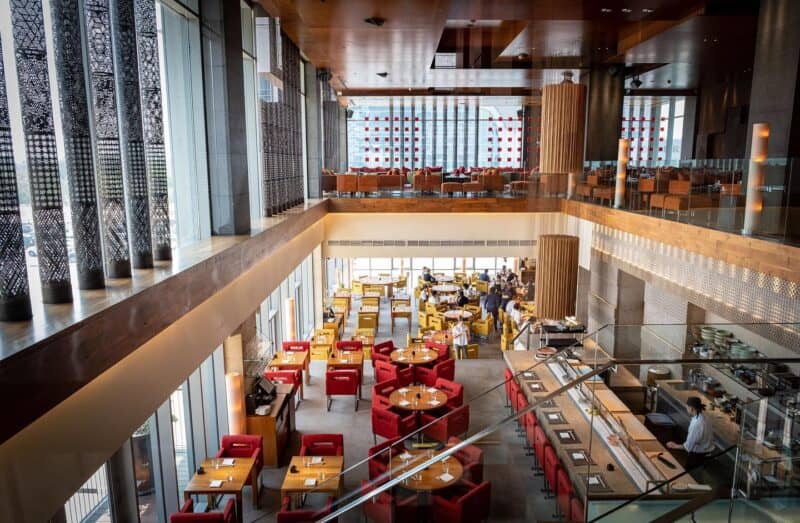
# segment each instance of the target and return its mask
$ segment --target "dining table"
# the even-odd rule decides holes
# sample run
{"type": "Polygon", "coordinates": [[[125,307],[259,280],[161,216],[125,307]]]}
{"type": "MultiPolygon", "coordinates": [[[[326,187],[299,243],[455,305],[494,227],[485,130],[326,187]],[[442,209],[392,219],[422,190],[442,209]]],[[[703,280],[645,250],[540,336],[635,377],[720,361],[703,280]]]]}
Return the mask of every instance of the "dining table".
{"type": "Polygon", "coordinates": [[[446,284],[438,284],[431,287],[432,290],[439,293],[457,293],[460,288],[458,285],[449,284],[445,283],[446,284]]]}
{"type": "Polygon", "coordinates": [[[443,316],[450,320],[457,320],[462,317],[465,320],[469,320],[473,316],[472,312],[460,309],[454,309],[443,312],[443,316]]]}
{"type": "Polygon", "coordinates": [[[301,370],[304,375],[305,383],[309,385],[310,381],[309,363],[310,357],[309,351],[280,351],[275,354],[268,364],[268,368],[281,369],[301,370]]]}
{"type": "Polygon", "coordinates": [[[344,466],[344,456],[295,456],[291,459],[280,490],[281,499],[288,496],[293,507],[298,506],[297,499],[301,499],[310,492],[317,492],[326,493],[336,497],[341,496],[342,486],[342,473],[344,466]]]}
{"type": "MultiPolygon", "coordinates": [[[[421,426],[421,414],[424,412],[438,409],[446,405],[448,398],[446,394],[437,388],[424,385],[410,385],[394,390],[389,397],[389,401],[394,408],[410,411],[415,413],[416,417],[417,426],[421,426]]],[[[422,441],[423,437],[423,433],[420,429],[417,434],[418,441],[422,441]]]]}
{"type": "MultiPolygon", "coordinates": [[[[401,482],[403,488],[420,492],[429,492],[446,488],[458,482],[462,477],[464,473],[463,465],[452,455],[435,462],[425,469],[401,482]]],[[[409,469],[426,461],[436,454],[431,450],[406,450],[403,452],[395,455],[390,462],[391,475],[396,476],[409,469]]]]}
{"type": "Polygon", "coordinates": [[[202,473],[196,472],[189,481],[184,489],[184,500],[188,500],[194,495],[206,495],[209,499],[209,506],[213,506],[212,497],[219,495],[234,495],[236,506],[236,523],[243,523],[243,510],[242,493],[243,489],[249,482],[252,486],[254,507],[258,507],[258,474],[254,470],[255,458],[230,458],[226,460],[221,458],[210,458],[203,461],[200,466],[202,473]]]}
{"type": "Polygon", "coordinates": [[[393,363],[396,363],[410,365],[420,365],[429,364],[435,362],[438,356],[438,351],[417,345],[409,347],[396,349],[390,353],[390,357],[393,363]]]}

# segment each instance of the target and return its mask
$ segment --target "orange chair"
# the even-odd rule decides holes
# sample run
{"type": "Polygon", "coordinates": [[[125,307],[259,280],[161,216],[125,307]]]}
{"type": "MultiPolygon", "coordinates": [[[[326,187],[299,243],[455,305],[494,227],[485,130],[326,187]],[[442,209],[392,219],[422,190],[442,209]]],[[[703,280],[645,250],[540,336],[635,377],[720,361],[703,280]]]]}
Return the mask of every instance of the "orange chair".
{"type": "Polygon", "coordinates": [[[462,184],[457,182],[446,182],[441,184],[441,194],[447,194],[451,196],[455,193],[462,192],[462,184]]]}
{"type": "Polygon", "coordinates": [[[337,195],[341,195],[343,193],[354,193],[358,191],[358,176],[354,175],[342,174],[336,174],[336,187],[337,195]]]}
{"type": "Polygon", "coordinates": [[[379,180],[378,182],[379,175],[375,174],[373,175],[362,175],[358,177],[358,191],[364,194],[373,193],[377,193],[379,189],[379,180]]]}

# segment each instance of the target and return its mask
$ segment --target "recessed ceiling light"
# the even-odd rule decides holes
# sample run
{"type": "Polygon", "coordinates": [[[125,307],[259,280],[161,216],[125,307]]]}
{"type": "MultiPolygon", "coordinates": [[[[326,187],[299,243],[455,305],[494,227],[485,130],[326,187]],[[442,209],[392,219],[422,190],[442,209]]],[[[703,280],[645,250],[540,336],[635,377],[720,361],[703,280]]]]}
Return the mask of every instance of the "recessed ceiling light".
{"type": "Polygon", "coordinates": [[[604,13],[611,13],[613,10],[610,8],[601,8],[601,12],[604,13]]]}
{"type": "Polygon", "coordinates": [[[371,25],[376,25],[374,26],[380,27],[384,25],[386,21],[387,20],[383,18],[378,16],[375,16],[364,19],[364,22],[371,25]]]}
{"type": "Polygon", "coordinates": [[[627,14],[632,12],[632,9],[628,8],[622,8],[621,11],[622,13],[626,13],[627,14]]]}
{"type": "Polygon", "coordinates": [[[377,75],[383,78],[386,78],[388,76],[388,72],[378,72],[377,75]]]}

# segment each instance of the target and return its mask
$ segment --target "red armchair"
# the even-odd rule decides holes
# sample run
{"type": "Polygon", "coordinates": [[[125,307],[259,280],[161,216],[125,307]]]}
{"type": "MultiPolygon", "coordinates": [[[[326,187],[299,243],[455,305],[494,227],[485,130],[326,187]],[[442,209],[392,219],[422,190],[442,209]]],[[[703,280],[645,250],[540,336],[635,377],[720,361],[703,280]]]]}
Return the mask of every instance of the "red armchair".
{"type": "Polygon", "coordinates": [[[453,408],[460,407],[463,403],[463,386],[455,382],[441,378],[437,378],[433,386],[446,394],[448,398],[446,406],[453,408]]]}
{"type": "Polygon", "coordinates": [[[433,495],[433,520],[439,523],[468,523],[485,521],[489,519],[491,504],[491,484],[487,481],[477,485],[468,481],[464,482],[448,490],[446,495],[433,495]]]}
{"type": "Polygon", "coordinates": [[[332,402],[332,396],[337,395],[351,395],[355,397],[355,409],[357,412],[360,393],[360,372],[356,369],[338,369],[336,370],[327,370],[325,381],[325,393],[327,397],[327,409],[329,412],[332,402]]]}
{"type": "Polygon", "coordinates": [[[563,468],[559,467],[556,474],[556,489],[557,503],[560,513],[564,515],[565,519],[570,520],[571,510],[571,499],[573,495],[573,489],[571,481],[563,468]]]}
{"type": "Polygon", "coordinates": [[[582,523],[585,521],[584,512],[584,507],[581,501],[577,497],[572,497],[570,501],[570,514],[568,520],[575,523],[582,523]]]}
{"type": "Polygon", "coordinates": [[[375,379],[377,383],[392,379],[396,379],[401,386],[409,386],[414,380],[414,372],[413,367],[400,368],[396,365],[382,361],[375,361],[375,379]]]}
{"type": "MultiPolygon", "coordinates": [[[[372,496],[370,499],[362,504],[363,513],[367,520],[379,523],[416,523],[418,520],[418,510],[417,497],[414,495],[401,500],[394,496],[390,493],[392,488],[372,496]]],[[[373,491],[377,485],[373,482],[362,479],[361,488],[361,494],[364,495],[373,491]]]]}
{"type": "Polygon", "coordinates": [[[304,434],[301,439],[301,445],[300,456],[343,456],[344,451],[343,438],[343,434],[304,434]]]}
{"type": "Polygon", "coordinates": [[[552,446],[549,443],[544,446],[544,458],[543,463],[545,482],[546,486],[554,493],[557,489],[557,474],[561,467],[560,462],[552,446]]]}
{"type": "Polygon", "coordinates": [[[442,442],[446,442],[452,436],[456,436],[466,434],[469,428],[469,405],[464,405],[455,409],[450,409],[441,417],[423,412],[421,416],[422,427],[432,423],[434,423],[423,430],[425,435],[435,440],[442,442]]]}
{"type": "Polygon", "coordinates": [[[170,517],[170,523],[233,523],[236,521],[235,512],[235,503],[234,499],[228,499],[222,512],[193,513],[193,502],[190,498],[184,504],[178,513],[173,513],[170,517]]]}
{"type": "Polygon", "coordinates": [[[341,341],[337,341],[335,345],[337,350],[348,351],[363,351],[363,342],[359,340],[347,341],[343,341],[339,340],[341,341]]]}
{"type": "Polygon", "coordinates": [[[373,480],[380,477],[387,472],[392,457],[402,454],[405,450],[402,438],[393,438],[369,448],[368,453],[368,464],[369,478],[373,480]]]}
{"type": "Polygon", "coordinates": [[[282,341],[282,350],[288,352],[295,352],[310,351],[310,341],[282,341]]]}
{"type": "Polygon", "coordinates": [[[537,425],[534,429],[534,454],[537,462],[543,471],[544,463],[545,447],[550,445],[548,439],[544,431],[540,425],[537,425]]]}
{"type": "Polygon", "coordinates": [[[298,392],[300,401],[303,399],[303,389],[302,372],[298,369],[292,370],[286,369],[288,370],[265,370],[264,377],[274,382],[293,385],[298,392]]]}
{"type": "Polygon", "coordinates": [[[514,376],[510,369],[504,368],[503,375],[504,373],[504,384],[506,396],[506,407],[510,406],[511,398],[512,397],[511,392],[512,383],[514,383],[514,376]]]}
{"type": "Polygon", "coordinates": [[[416,381],[430,387],[435,386],[435,383],[438,378],[443,378],[447,380],[453,381],[455,369],[455,360],[449,359],[448,360],[435,364],[432,369],[420,365],[414,366],[414,372],[416,381]]]}
{"type": "MultiPolygon", "coordinates": [[[[483,453],[481,449],[474,445],[467,445],[457,451],[454,455],[458,461],[462,464],[464,471],[463,478],[479,485],[483,480],[483,453]]],[[[462,440],[452,435],[448,440],[448,445],[454,445],[462,440]]]]}
{"type": "Polygon", "coordinates": [[[429,341],[425,343],[425,347],[431,349],[436,350],[438,354],[436,362],[441,362],[450,359],[450,348],[449,344],[429,341]]]}
{"type": "Polygon", "coordinates": [[[226,435],[222,437],[220,448],[215,458],[254,458],[254,463],[251,473],[251,484],[253,491],[253,497],[254,505],[258,507],[259,489],[258,485],[263,463],[262,448],[263,444],[261,435],[226,435]]]}
{"type": "Polygon", "coordinates": [[[397,347],[395,347],[392,340],[389,340],[373,345],[372,354],[372,365],[374,370],[376,361],[383,361],[391,364],[391,357],[390,355],[392,351],[396,350],[397,347]]]}
{"type": "Polygon", "coordinates": [[[374,441],[377,444],[377,436],[390,439],[407,436],[417,428],[416,416],[413,412],[408,414],[402,415],[388,409],[380,408],[372,408],[372,426],[374,441]]]}
{"type": "Polygon", "coordinates": [[[291,510],[291,497],[285,496],[282,501],[282,505],[276,517],[276,523],[313,523],[331,512],[333,497],[328,497],[325,507],[320,510],[309,509],[303,510],[291,510]]]}
{"type": "Polygon", "coordinates": [[[374,384],[372,390],[372,401],[373,407],[378,406],[382,407],[387,404],[391,406],[389,402],[389,397],[394,390],[395,390],[401,387],[396,379],[391,379],[374,384]]]}

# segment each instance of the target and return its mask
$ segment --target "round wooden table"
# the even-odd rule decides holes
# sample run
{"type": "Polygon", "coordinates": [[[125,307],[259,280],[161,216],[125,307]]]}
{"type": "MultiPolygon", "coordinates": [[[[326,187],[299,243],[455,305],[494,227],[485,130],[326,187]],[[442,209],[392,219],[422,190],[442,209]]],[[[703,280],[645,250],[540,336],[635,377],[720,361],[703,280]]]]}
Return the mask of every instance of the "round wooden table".
{"type": "Polygon", "coordinates": [[[455,280],[454,276],[444,275],[438,275],[438,276],[434,274],[433,277],[437,282],[444,283],[451,283],[455,280]]]}
{"type": "MultiPolygon", "coordinates": [[[[405,488],[416,491],[432,491],[448,487],[460,480],[464,472],[462,464],[453,456],[449,456],[442,461],[438,461],[432,464],[426,469],[407,479],[402,485],[405,488]],[[443,479],[441,477],[445,472],[445,468],[451,477],[443,479]]],[[[395,456],[391,460],[391,472],[396,475],[405,470],[428,460],[429,451],[421,450],[410,450],[395,456]]]]}
{"type": "Polygon", "coordinates": [[[458,320],[461,316],[466,320],[470,319],[473,315],[473,313],[465,310],[457,309],[452,310],[444,311],[443,316],[446,318],[452,320],[458,320]]]}
{"type": "Polygon", "coordinates": [[[412,349],[406,348],[397,349],[391,352],[390,355],[392,362],[397,363],[411,365],[422,365],[432,363],[435,361],[438,356],[438,351],[426,348],[416,348],[412,349]]]}
{"type": "Polygon", "coordinates": [[[411,411],[420,412],[436,409],[445,405],[448,399],[447,395],[443,392],[433,387],[429,387],[424,385],[411,385],[406,387],[402,387],[394,391],[390,394],[389,399],[393,406],[397,408],[411,411]],[[420,398],[416,398],[417,394],[419,394],[420,398]]]}
{"type": "Polygon", "coordinates": [[[367,277],[359,280],[363,285],[376,286],[386,286],[386,296],[392,296],[394,287],[396,285],[402,281],[398,278],[385,278],[367,277]]]}
{"type": "Polygon", "coordinates": [[[458,285],[446,284],[442,284],[440,285],[435,285],[431,287],[432,290],[441,293],[457,293],[460,288],[458,285]]]}

